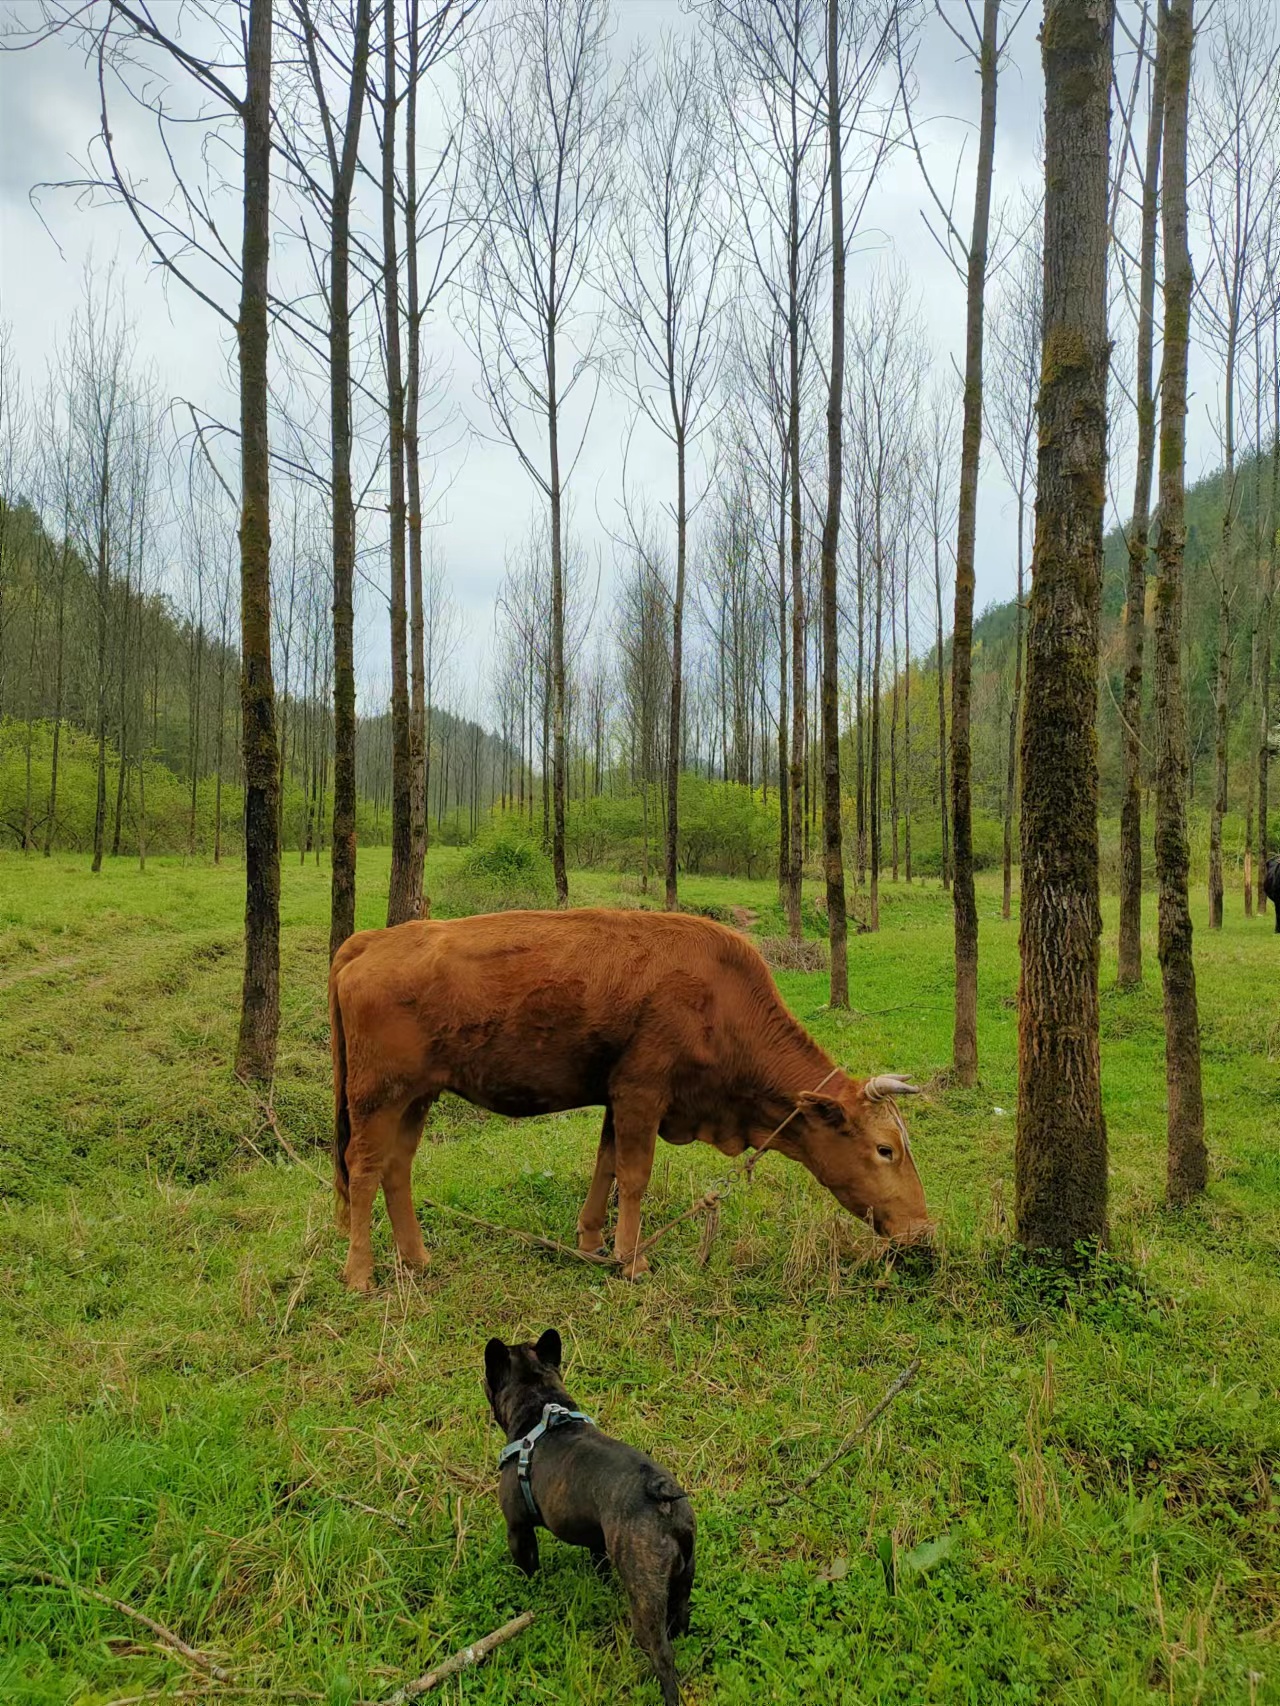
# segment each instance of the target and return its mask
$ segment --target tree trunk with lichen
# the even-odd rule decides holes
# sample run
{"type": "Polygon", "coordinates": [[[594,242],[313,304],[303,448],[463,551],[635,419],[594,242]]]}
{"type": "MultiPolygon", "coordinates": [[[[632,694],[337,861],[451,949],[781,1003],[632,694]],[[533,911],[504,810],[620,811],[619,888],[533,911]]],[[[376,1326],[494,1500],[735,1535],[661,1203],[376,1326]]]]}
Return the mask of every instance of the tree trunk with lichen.
{"type": "Polygon", "coordinates": [[[1097,823],[1098,775],[1096,726],[1105,480],[1108,346],[1106,300],[1107,212],[1113,14],[1109,0],[1048,0],[1041,39],[1045,78],[1045,277],[1035,541],[1027,641],[1026,707],[1022,739],[1019,1097],[1015,1160],[1016,1221],[1022,1245],[1067,1256],[1106,1240],[1107,1147],[1101,1095],[1098,974],[1101,930],[1097,823]]]}
{"type": "Polygon", "coordinates": [[[1270,845],[1268,827],[1269,793],[1270,681],[1272,649],[1272,624],[1280,557],[1280,315],[1272,323],[1273,429],[1270,480],[1268,571],[1263,606],[1259,616],[1259,713],[1257,774],[1258,856],[1256,875],[1256,906],[1259,917],[1265,915],[1267,901],[1264,886],[1270,845]]]}
{"type": "Polygon", "coordinates": [[[330,958],[355,930],[356,860],[356,696],[354,666],[355,509],[351,475],[350,274],[350,214],[367,80],[372,0],[359,0],[355,24],[351,85],[341,153],[330,206],[330,431],[333,579],[334,688],[334,755],[331,863],[330,958]]]}
{"type": "Polygon", "coordinates": [[[271,656],[270,575],[270,449],[268,407],[268,275],[270,242],[271,72],[272,0],[251,0],[248,26],[246,99],[243,111],[244,169],[242,276],[238,331],[241,420],[242,505],[240,531],[241,575],[241,686],[245,821],[246,908],[244,980],[236,1062],[237,1072],[260,1082],[270,1082],[274,1069],[279,1021],[280,779],[271,656]]]}
{"type": "Polygon", "coordinates": [[[384,69],[382,143],[383,302],[388,422],[388,447],[392,773],[391,796],[391,862],[387,916],[388,927],[417,917],[421,884],[414,885],[412,850],[411,761],[406,587],[405,398],[401,358],[395,161],[396,69],[396,12],[394,0],[384,0],[384,69]]]}
{"type": "Polygon", "coordinates": [[[832,340],[827,409],[828,488],[821,547],[822,656],[821,671],[821,724],[823,767],[823,849],[830,952],[830,1007],[848,1008],[847,924],[842,834],[842,806],[840,768],[838,628],[838,550],[843,471],[842,418],[844,391],[845,299],[845,270],[841,136],[843,119],[839,81],[838,0],[827,0],[828,139],[832,226],[832,340]]]}
{"type": "Polygon", "coordinates": [[[1124,620],[1124,677],[1121,710],[1123,773],[1120,830],[1120,906],[1117,983],[1120,988],[1135,988],[1142,983],[1141,913],[1142,891],[1141,737],[1143,660],[1146,613],[1146,582],[1151,486],[1155,462],[1156,418],[1153,378],[1154,311],[1158,195],[1164,96],[1163,34],[1157,36],[1143,178],[1136,377],[1137,451],[1132,517],[1127,544],[1128,566],[1124,620]]]}
{"type": "Polygon", "coordinates": [[[1167,1100],[1167,1188],[1171,1202],[1184,1202],[1204,1189],[1207,1179],[1198,1012],[1189,899],[1190,859],[1186,817],[1188,764],[1185,703],[1181,669],[1183,578],[1185,543],[1185,425],[1187,409],[1187,362],[1193,277],[1187,237],[1187,120],[1193,33],[1193,0],[1172,0],[1160,23],[1166,38],[1163,221],[1165,266],[1164,297],[1164,345],[1161,388],[1155,650],[1155,708],[1158,748],[1155,853],[1159,895],[1158,949],[1163,988],[1167,1100]]]}
{"type": "Polygon", "coordinates": [[[971,778],[971,698],[973,613],[975,590],[976,519],[982,424],[984,303],[995,135],[1000,0],[985,0],[980,60],[981,104],[973,229],[968,252],[965,368],[959,489],[952,658],[951,768],[955,953],[955,1015],[952,1066],[961,1085],[975,1084],[978,1070],[977,1043],[978,922],[973,864],[971,778]]]}

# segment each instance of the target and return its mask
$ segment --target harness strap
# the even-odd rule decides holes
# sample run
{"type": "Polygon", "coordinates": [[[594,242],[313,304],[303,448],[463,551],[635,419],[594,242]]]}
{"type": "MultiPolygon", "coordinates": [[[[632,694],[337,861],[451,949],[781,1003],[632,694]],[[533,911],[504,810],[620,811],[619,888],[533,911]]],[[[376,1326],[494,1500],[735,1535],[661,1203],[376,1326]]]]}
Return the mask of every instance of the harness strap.
{"type": "Polygon", "coordinates": [[[551,1429],[573,1422],[581,1422],[594,1425],[593,1418],[581,1411],[569,1409],[556,1403],[549,1403],[544,1406],[540,1420],[526,1435],[507,1444],[499,1454],[498,1465],[500,1472],[510,1461],[515,1460],[518,1481],[528,1510],[535,1520],[542,1521],[531,1487],[530,1474],[532,1454],[537,1442],[551,1429]]]}

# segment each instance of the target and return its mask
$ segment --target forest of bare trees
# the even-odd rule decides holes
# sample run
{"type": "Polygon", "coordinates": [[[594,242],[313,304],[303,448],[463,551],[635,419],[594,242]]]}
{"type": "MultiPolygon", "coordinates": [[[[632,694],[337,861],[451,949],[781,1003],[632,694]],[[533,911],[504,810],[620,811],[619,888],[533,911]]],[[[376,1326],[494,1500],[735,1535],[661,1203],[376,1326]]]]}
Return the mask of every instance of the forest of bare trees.
{"type": "Polygon", "coordinates": [[[1264,0],[1227,0],[1197,20],[1188,0],[1050,1],[1043,13],[1043,170],[1002,181],[1007,65],[1024,11],[1001,0],[966,9],[896,0],[693,0],[624,55],[608,0],[197,0],[171,14],[136,0],[42,0],[6,24],[8,50],[77,55],[101,89],[99,134],[74,139],[79,168],[42,192],[46,219],[123,216],[134,258],[92,268],[43,372],[0,324],[0,830],[23,853],[244,858],[247,875],[244,1071],[269,1079],[274,1054],[281,858],[332,861],[332,951],[354,928],[360,845],[390,844],[389,923],[429,911],[427,849],[506,828],[546,849],[559,905],[573,901],[575,867],[611,864],[671,908],[691,870],[773,876],[792,938],[819,923],[829,939],[832,1005],[849,1003],[847,930],[879,930],[887,883],[941,882],[954,897],[956,1080],[978,1081],[979,937],[1020,911],[1023,959],[1019,1222],[1037,1244],[1105,1237],[1105,1138],[1096,1077],[1102,886],[1119,889],[1118,982],[1140,985],[1142,886],[1156,884],[1169,1047],[1171,1195],[1192,1194],[1205,1178],[1189,896],[1261,913],[1271,827],[1280,432],[1280,19],[1264,0]],[[141,356],[124,285],[127,264],[155,266],[226,341],[225,393],[200,396],[141,356]],[[476,620],[445,545],[453,462],[469,444],[501,459],[507,544],[487,619],[476,620]],[[876,211],[889,179],[916,201],[934,256],[926,279],[885,238],[876,211]],[[613,489],[592,488],[584,463],[604,421],[621,424],[613,489]],[[927,68],[940,53],[962,69],[967,110],[943,113],[927,68]],[[1215,453],[1197,481],[1188,476],[1185,415],[1193,407],[1210,425],[1215,453]],[[139,115],[164,139],[162,183],[127,151],[139,115]],[[1000,918],[980,912],[976,876],[1000,871],[1000,918]],[[1064,1000],[1079,1023],[1068,1039],[1049,1020],[1064,1000]]]}

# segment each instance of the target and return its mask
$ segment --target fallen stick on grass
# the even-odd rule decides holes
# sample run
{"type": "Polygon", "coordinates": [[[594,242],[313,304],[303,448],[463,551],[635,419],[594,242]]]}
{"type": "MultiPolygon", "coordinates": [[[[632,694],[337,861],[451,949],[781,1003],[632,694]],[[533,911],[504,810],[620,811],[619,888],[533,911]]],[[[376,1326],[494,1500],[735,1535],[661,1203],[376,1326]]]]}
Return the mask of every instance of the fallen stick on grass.
{"type": "Polygon", "coordinates": [[[871,1411],[825,1460],[798,1486],[768,1501],[769,1506],[776,1508],[789,1498],[803,1494],[850,1450],[914,1379],[921,1366],[921,1360],[917,1357],[900,1373],[871,1411]]]}
{"type": "Polygon", "coordinates": [[[71,1590],[107,1606],[146,1627],[164,1644],[210,1674],[216,1681],[231,1683],[231,1674],[207,1655],[191,1647],[172,1631],[127,1603],[66,1577],[35,1569],[0,1566],[0,1573],[10,1574],[46,1585],[71,1590]]]}
{"type": "MultiPolygon", "coordinates": [[[[300,1155],[284,1134],[274,1107],[272,1095],[270,1091],[265,1099],[258,1094],[243,1074],[235,1073],[236,1078],[255,1104],[266,1128],[272,1131],[280,1147],[289,1159],[324,1184],[328,1182],[320,1172],[300,1155]]],[[[254,1147],[251,1140],[247,1140],[254,1147]]]]}
{"type": "Polygon", "coordinates": [[[454,1655],[433,1670],[406,1684],[391,1697],[385,1706],[401,1706],[429,1691],[459,1672],[483,1661],[493,1649],[526,1630],[534,1619],[533,1611],[527,1611],[454,1655]]]}

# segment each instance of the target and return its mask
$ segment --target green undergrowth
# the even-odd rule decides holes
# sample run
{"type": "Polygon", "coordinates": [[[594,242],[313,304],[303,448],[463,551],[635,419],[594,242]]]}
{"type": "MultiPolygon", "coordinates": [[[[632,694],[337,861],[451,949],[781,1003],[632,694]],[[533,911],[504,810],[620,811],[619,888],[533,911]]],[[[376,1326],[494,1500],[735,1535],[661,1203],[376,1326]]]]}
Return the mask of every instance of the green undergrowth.
{"type": "MultiPolygon", "coordinates": [[[[951,915],[940,890],[885,886],[881,933],[850,938],[852,1013],[830,1013],[824,974],[778,973],[791,1008],[850,1069],[911,1072],[928,1090],[906,1111],[940,1239],[932,1258],[889,1262],[800,1169],[774,1156],[727,1203],[705,1266],[696,1223],[672,1233],[638,1287],[454,1218],[448,1208],[561,1239],[571,1234],[599,1128],[594,1113],[510,1124],[450,1101],[437,1110],[414,1180],[434,1264],[420,1280],[395,1272],[383,1213],[376,1220],[380,1291],[366,1299],[343,1291],[325,1153],[330,1119],[325,1001],[327,870],[285,865],[284,1017],[275,1100],[282,1132],[316,1174],[286,1162],[259,1105],[232,1077],[243,871],[159,862],[151,870],[0,858],[0,1701],[59,1706],[202,1692],[207,1680],[113,1610],[29,1574],[48,1572],[125,1600],[219,1660],[249,1700],[373,1701],[526,1607],[532,1629],[455,1685],[449,1698],[493,1703],[657,1701],[615,1582],[597,1579],[585,1554],[543,1539],[543,1572],[528,1584],[510,1566],[494,1492],[497,1439],[480,1391],[484,1339],[561,1328],[571,1394],[605,1426],[655,1453],[692,1492],[700,1526],[692,1632],[676,1647],[691,1706],[755,1702],[1280,1702],[1280,1042],[1270,921],[1197,934],[1212,1182],[1204,1201],[1178,1213],[1163,1207],[1162,1017],[1152,944],[1145,990],[1119,996],[1106,955],[1101,1033],[1112,1168],[1111,1249],[1076,1274],[1026,1262],[1010,1242],[1016,1046],[1016,923],[1000,923],[998,889],[981,887],[980,1089],[949,1085],[951,915]],[[916,1356],[920,1375],[847,1457],[801,1498],[792,1493],[916,1356]]],[[[724,1167],[714,1153],[661,1148],[648,1204],[650,1226],[675,1215],[724,1167]]],[[[683,902],[775,929],[773,886],[705,877],[682,885],[683,902]]],[[[381,922],[386,857],[361,852],[361,924],[381,922]]],[[[574,875],[575,900],[635,902],[612,878],[574,875]]]]}

